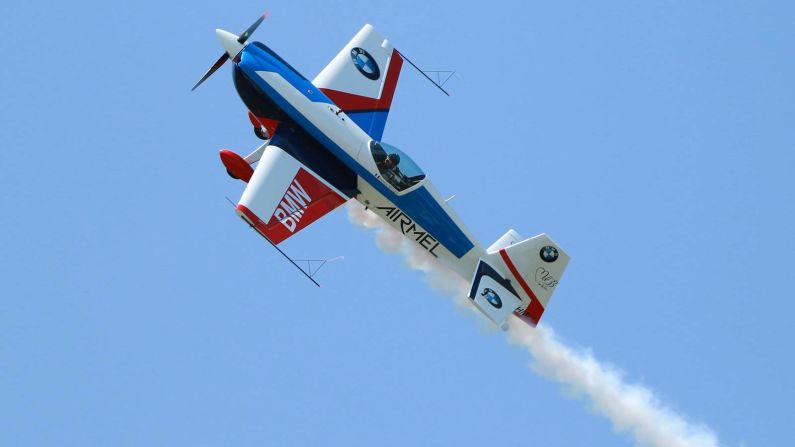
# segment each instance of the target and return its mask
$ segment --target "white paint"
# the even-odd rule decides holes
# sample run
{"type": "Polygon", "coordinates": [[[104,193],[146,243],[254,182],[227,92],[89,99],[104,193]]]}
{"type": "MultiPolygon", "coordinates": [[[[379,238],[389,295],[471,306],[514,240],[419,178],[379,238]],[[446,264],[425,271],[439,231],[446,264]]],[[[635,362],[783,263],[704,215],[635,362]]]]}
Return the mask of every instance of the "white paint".
{"type": "Polygon", "coordinates": [[[372,98],[379,98],[382,90],[388,69],[390,57],[393,49],[390,43],[376,32],[372,25],[366,24],[320,73],[316,76],[312,83],[317,87],[335,90],[372,98]],[[357,47],[362,48],[368,52],[377,64],[380,72],[380,77],[376,80],[371,80],[362,75],[353,63],[351,56],[351,50],[357,47]]]}
{"type": "Polygon", "coordinates": [[[477,308],[493,322],[499,326],[522,304],[521,300],[492,278],[486,275],[482,275],[476,288],[473,302],[477,308]],[[488,289],[497,295],[501,303],[501,307],[497,308],[486,299],[487,293],[486,289],[488,289]]]}
{"type": "Polygon", "coordinates": [[[615,431],[629,434],[637,446],[654,447],[719,447],[717,435],[705,425],[691,423],[682,415],[661,402],[651,389],[639,384],[628,383],[615,368],[596,359],[589,351],[573,349],[563,344],[549,327],[531,328],[516,318],[509,318],[508,338],[511,342],[524,347],[531,353],[535,360],[531,367],[533,371],[562,385],[576,396],[586,399],[596,413],[610,420],[615,431]]]}
{"type": "Polygon", "coordinates": [[[311,199],[303,187],[294,179],[302,166],[308,173],[340,196],[345,197],[342,193],[313,172],[279,147],[270,145],[266,148],[239,202],[266,223],[275,215],[280,222],[292,233],[311,199]]]}

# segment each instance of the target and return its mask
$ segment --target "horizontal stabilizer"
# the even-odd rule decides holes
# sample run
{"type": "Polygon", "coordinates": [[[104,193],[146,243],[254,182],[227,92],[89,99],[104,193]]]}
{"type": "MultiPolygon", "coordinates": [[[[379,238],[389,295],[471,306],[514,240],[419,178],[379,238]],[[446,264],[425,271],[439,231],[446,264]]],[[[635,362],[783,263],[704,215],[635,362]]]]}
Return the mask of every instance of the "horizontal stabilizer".
{"type": "Polygon", "coordinates": [[[312,82],[341,109],[363,130],[375,140],[381,140],[391,106],[403,62],[400,53],[392,47],[388,40],[376,32],[370,24],[363,27],[353,38],[317,76],[312,82]]]}
{"type": "Polygon", "coordinates": [[[479,310],[497,325],[501,325],[516,309],[520,308],[522,303],[516,292],[508,280],[507,280],[489,264],[481,259],[476,270],[468,296],[479,310]]]}

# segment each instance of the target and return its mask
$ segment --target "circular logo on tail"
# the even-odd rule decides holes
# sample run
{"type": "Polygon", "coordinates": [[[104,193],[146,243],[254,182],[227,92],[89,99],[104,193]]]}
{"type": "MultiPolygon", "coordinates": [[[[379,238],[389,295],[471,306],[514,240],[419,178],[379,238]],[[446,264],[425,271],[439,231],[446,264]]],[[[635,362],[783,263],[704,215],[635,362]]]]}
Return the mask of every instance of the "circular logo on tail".
{"type": "Polygon", "coordinates": [[[549,263],[553,262],[558,259],[559,254],[557,249],[552,246],[544,246],[540,251],[540,256],[542,260],[549,263]]]}
{"type": "Polygon", "coordinates": [[[380,78],[380,70],[374,58],[365,50],[359,47],[356,47],[351,50],[351,57],[354,64],[360,73],[369,79],[376,80],[380,78]]]}
{"type": "Polygon", "coordinates": [[[485,288],[481,294],[481,296],[484,296],[489,303],[494,307],[498,309],[502,308],[502,303],[497,293],[493,290],[489,288],[485,288]]]}

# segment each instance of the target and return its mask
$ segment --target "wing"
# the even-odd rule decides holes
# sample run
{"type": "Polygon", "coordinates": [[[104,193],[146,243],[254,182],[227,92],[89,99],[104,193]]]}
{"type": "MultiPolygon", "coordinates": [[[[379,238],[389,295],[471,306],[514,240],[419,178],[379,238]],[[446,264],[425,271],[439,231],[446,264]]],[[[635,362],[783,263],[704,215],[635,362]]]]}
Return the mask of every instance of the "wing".
{"type": "Polygon", "coordinates": [[[279,244],[345,202],[343,194],[279,147],[268,146],[261,158],[237,206],[237,213],[274,244],[279,244]]]}
{"type": "Polygon", "coordinates": [[[403,59],[397,50],[368,24],[364,26],[324,69],[318,75],[312,82],[355,122],[375,140],[381,140],[403,62],[403,59]]]}

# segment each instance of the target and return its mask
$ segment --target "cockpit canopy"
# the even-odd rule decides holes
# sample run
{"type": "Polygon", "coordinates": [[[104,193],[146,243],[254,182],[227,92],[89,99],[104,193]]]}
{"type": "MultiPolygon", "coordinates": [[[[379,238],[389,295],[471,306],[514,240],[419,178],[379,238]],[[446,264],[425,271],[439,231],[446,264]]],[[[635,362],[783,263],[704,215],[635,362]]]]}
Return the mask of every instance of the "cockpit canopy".
{"type": "Polygon", "coordinates": [[[382,177],[386,182],[399,192],[407,189],[419,183],[426,177],[422,171],[410,157],[395,147],[385,143],[371,140],[369,144],[371,154],[382,177]]]}

